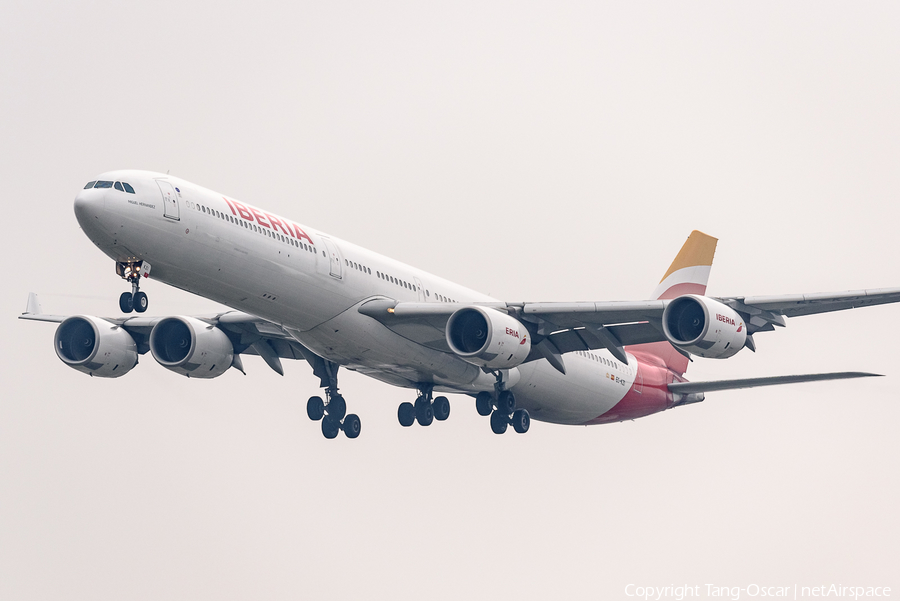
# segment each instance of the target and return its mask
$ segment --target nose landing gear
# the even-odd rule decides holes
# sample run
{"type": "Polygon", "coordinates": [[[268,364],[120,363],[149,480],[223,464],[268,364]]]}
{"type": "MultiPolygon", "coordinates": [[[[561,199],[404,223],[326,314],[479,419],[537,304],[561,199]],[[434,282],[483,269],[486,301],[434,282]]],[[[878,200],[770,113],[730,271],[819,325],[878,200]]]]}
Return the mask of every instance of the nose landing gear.
{"type": "Polygon", "coordinates": [[[146,312],[149,304],[147,295],[139,290],[139,286],[141,277],[148,277],[150,272],[150,264],[144,261],[136,261],[132,262],[116,262],[116,273],[131,284],[132,288],[132,292],[125,292],[120,295],[119,302],[120,310],[124,313],[130,313],[133,311],[140,313],[146,312]]]}

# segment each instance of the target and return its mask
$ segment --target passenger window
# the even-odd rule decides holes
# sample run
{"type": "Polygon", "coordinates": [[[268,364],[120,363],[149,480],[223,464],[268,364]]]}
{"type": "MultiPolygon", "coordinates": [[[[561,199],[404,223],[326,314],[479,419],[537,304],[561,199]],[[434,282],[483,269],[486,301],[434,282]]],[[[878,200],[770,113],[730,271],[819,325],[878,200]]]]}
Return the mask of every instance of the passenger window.
{"type": "Polygon", "coordinates": [[[117,190],[125,192],[124,191],[124,190],[121,183],[117,181],[116,183],[115,181],[114,188],[117,190]]]}
{"type": "Polygon", "coordinates": [[[131,194],[135,194],[135,192],[133,188],[129,183],[123,182],[122,183],[122,184],[126,192],[131,194]]]}
{"type": "Polygon", "coordinates": [[[97,181],[91,181],[84,186],[84,189],[88,189],[93,188],[96,182],[97,181]]]}

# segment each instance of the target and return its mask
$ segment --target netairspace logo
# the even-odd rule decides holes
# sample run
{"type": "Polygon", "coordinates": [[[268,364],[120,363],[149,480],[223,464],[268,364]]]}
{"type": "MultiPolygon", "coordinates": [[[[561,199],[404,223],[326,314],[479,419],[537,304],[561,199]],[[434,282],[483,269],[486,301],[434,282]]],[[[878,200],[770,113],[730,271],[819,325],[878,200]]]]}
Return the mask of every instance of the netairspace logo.
{"type": "Polygon", "coordinates": [[[643,586],[629,583],[625,588],[626,597],[646,600],[661,601],[666,598],[681,601],[688,599],[728,599],[732,601],[740,601],[740,599],[770,598],[791,599],[795,600],[825,598],[857,600],[871,598],[891,598],[891,587],[853,586],[845,586],[838,584],[811,586],[790,585],[782,586],[767,586],[755,584],[744,586],[722,586],[708,583],[703,585],[671,585],[663,587],[643,586]]]}

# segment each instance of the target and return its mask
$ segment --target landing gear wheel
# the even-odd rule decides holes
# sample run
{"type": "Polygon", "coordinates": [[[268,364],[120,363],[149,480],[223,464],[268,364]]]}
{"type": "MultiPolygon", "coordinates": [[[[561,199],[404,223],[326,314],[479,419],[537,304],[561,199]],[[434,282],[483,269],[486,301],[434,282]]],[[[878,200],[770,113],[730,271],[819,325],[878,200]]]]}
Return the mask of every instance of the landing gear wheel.
{"type": "Polygon", "coordinates": [[[505,433],[509,424],[509,420],[508,415],[504,414],[499,411],[495,411],[491,414],[490,421],[492,431],[496,434],[501,434],[505,433]]]}
{"type": "Polygon", "coordinates": [[[490,393],[485,391],[477,393],[475,400],[476,409],[479,415],[484,416],[490,415],[493,409],[492,406],[492,397],[490,393]]]}
{"type": "Polygon", "coordinates": [[[134,308],[134,298],[131,292],[125,292],[120,295],[119,304],[120,310],[124,313],[131,313],[134,308]]]}
{"type": "Polygon", "coordinates": [[[497,407],[498,411],[507,415],[512,414],[516,409],[516,403],[515,398],[512,392],[507,390],[499,392],[497,407]]]}
{"type": "Polygon", "coordinates": [[[354,414],[348,414],[344,419],[342,428],[347,438],[353,439],[359,436],[361,429],[361,423],[359,417],[354,414]]]}
{"type": "Polygon", "coordinates": [[[408,402],[400,403],[398,410],[398,419],[402,427],[410,427],[415,422],[416,416],[416,411],[414,405],[408,402]]]}
{"type": "Polygon", "coordinates": [[[148,298],[145,292],[138,292],[133,295],[133,307],[136,312],[141,313],[146,311],[148,307],[148,298]]]}
{"type": "Polygon", "coordinates": [[[307,407],[307,413],[309,418],[314,421],[317,421],[323,418],[325,409],[324,400],[318,396],[313,396],[308,400],[307,407]]]}
{"type": "Polygon", "coordinates": [[[337,422],[344,418],[346,414],[346,403],[343,397],[337,394],[332,396],[329,403],[326,408],[327,414],[337,422]]]}
{"type": "Polygon", "coordinates": [[[530,426],[530,416],[526,409],[518,409],[513,413],[512,420],[512,424],[515,431],[520,434],[527,432],[530,426]]]}
{"type": "Polygon", "coordinates": [[[450,416],[450,404],[448,399],[442,395],[434,399],[433,406],[434,418],[439,421],[444,421],[450,416]]]}
{"type": "Polygon", "coordinates": [[[322,421],[322,433],[326,439],[333,439],[337,437],[341,426],[338,420],[333,418],[329,415],[326,415],[322,421]]]}
{"type": "Polygon", "coordinates": [[[427,426],[431,425],[434,419],[434,410],[432,404],[428,402],[420,403],[417,402],[417,406],[415,407],[416,421],[422,426],[427,426]]]}

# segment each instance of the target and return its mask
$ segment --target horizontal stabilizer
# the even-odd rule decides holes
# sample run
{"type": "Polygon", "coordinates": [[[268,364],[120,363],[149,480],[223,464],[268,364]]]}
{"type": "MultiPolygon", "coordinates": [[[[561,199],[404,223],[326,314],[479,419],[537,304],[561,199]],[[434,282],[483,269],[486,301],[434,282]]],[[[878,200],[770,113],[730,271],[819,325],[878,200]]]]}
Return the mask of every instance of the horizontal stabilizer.
{"type": "Polygon", "coordinates": [[[831,380],[881,376],[883,374],[877,374],[862,372],[837,372],[832,373],[797,375],[768,377],[700,382],[678,382],[669,384],[668,389],[672,392],[682,394],[698,393],[776,385],[831,380]]]}

